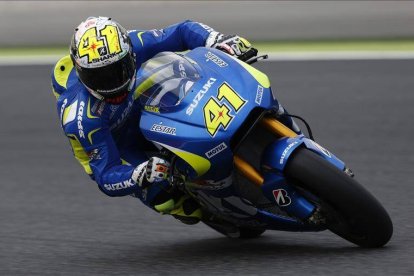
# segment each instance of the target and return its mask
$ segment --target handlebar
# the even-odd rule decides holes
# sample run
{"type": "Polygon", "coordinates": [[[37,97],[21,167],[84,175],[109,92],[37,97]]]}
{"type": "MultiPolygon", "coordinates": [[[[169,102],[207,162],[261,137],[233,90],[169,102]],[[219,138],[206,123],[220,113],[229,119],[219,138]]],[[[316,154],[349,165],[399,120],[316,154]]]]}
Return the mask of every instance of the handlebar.
{"type": "Polygon", "coordinates": [[[255,48],[251,48],[251,49],[241,56],[240,55],[239,59],[251,65],[252,64],[256,62],[261,59],[267,59],[268,57],[268,55],[257,56],[258,52],[259,51],[255,48]]]}
{"type": "Polygon", "coordinates": [[[245,62],[246,62],[250,59],[257,56],[258,52],[258,50],[256,48],[252,48],[245,53],[239,57],[239,59],[245,62]]]}

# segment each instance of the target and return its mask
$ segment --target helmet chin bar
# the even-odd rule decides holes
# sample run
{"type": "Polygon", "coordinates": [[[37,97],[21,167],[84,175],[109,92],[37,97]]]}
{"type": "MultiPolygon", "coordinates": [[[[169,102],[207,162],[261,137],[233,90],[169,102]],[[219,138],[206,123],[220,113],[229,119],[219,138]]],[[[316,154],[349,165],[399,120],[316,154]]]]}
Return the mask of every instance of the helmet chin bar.
{"type": "MultiPolygon", "coordinates": [[[[107,100],[106,98],[97,92],[90,88],[81,81],[80,78],[79,79],[86,88],[90,94],[91,94],[96,98],[99,100],[107,100]]],[[[130,82],[127,89],[128,92],[125,94],[127,94],[131,91],[135,84],[136,76],[136,72],[134,72],[134,74],[130,81],[130,82]]],[[[125,97],[126,96],[122,95],[119,97],[114,97],[115,99],[118,98],[118,99],[120,98],[125,99],[125,97]]],[[[119,101],[115,100],[113,101],[117,102],[119,101]]]]}

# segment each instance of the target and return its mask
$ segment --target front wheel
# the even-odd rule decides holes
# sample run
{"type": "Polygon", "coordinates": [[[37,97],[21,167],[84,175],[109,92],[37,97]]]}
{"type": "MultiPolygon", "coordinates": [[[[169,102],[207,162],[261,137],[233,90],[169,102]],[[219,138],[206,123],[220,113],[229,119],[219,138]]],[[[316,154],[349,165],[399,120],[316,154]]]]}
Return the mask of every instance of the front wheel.
{"type": "Polygon", "coordinates": [[[392,236],[393,228],[391,220],[386,211],[376,199],[356,181],[332,165],[314,152],[304,148],[299,148],[291,156],[285,169],[285,175],[301,189],[308,191],[312,194],[312,200],[318,204],[321,210],[321,214],[325,217],[327,226],[331,231],[349,241],[362,247],[380,247],[386,244],[392,236]],[[316,201],[313,196],[317,197],[316,201]]]}

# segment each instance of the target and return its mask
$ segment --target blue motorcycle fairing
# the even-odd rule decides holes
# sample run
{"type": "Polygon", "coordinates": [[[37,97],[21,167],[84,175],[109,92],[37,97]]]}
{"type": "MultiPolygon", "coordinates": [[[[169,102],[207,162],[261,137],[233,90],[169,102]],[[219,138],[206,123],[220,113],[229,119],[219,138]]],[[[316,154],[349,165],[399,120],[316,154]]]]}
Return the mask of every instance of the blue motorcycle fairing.
{"type": "Polygon", "coordinates": [[[204,202],[204,205],[211,207],[210,211],[219,215],[224,215],[230,221],[239,226],[250,227],[264,227],[267,229],[287,231],[317,231],[326,230],[322,226],[304,223],[297,219],[281,215],[273,214],[257,208],[253,206],[247,201],[237,197],[229,195],[226,197],[215,197],[203,189],[197,196],[200,201],[204,202]]]}
{"type": "Polygon", "coordinates": [[[310,217],[315,210],[315,206],[300,194],[296,190],[293,186],[289,184],[283,173],[285,167],[292,153],[301,146],[304,146],[313,151],[319,155],[339,169],[343,170],[345,166],[344,163],[328,151],[315,142],[307,138],[303,135],[298,135],[297,137],[291,138],[284,137],[274,142],[267,146],[262,157],[261,166],[266,173],[264,175],[264,182],[262,186],[263,194],[270,200],[276,202],[282,210],[286,211],[289,214],[301,219],[306,219],[310,217]]]}
{"type": "Polygon", "coordinates": [[[275,170],[282,174],[291,154],[299,147],[303,145],[308,149],[316,153],[322,157],[327,161],[336,167],[341,170],[345,170],[345,163],[339,159],[333,154],[321,146],[317,143],[307,138],[303,135],[299,135],[293,138],[284,137],[268,145],[264,151],[264,155],[262,157],[261,164],[261,168],[275,170]]]}
{"type": "Polygon", "coordinates": [[[334,154],[329,151],[314,141],[310,139],[306,138],[303,138],[304,146],[305,144],[306,148],[316,153],[322,157],[327,161],[342,171],[345,169],[345,163],[334,155],[334,154]]]}
{"type": "MultiPolygon", "coordinates": [[[[171,94],[168,107],[163,100],[153,101],[151,106],[143,108],[140,124],[140,128],[145,138],[156,143],[173,152],[178,156],[188,165],[189,179],[193,180],[201,176],[205,179],[212,180],[219,180],[229,175],[232,170],[233,153],[230,147],[230,141],[251,111],[259,106],[268,109],[278,106],[278,102],[274,99],[269,85],[267,85],[265,75],[247,64],[242,66],[239,61],[219,50],[200,47],[187,53],[184,57],[198,70],[199,76],[186,93],[174,93],[178,95],[185,95],[177,98],[177,105],[170,105],[171,94]],[[213,122],[226,114],[220,114],[222,110],[227,111],[229,121],[215,125],[215,132],[211,131],[212,127],[208,127],[208,119],[213,122]],[[239,97],[241,105],[234,108],[225,93],[221,93],[223,85],[227,88],[224,92],[229,93],[233,97],[239,97]],[[208,103],[215,108],[209,110],[208,103]]],[[[183,57],[170,53],[172,64],[183,57]]],[[[145,74],[146,68],[145,64],[138,73],[138,79],[145,74]]],[[[154,95],[147,95],[147,99],[153,99],[159,96],[154,88],[154,95]]],[[[177,72],[177,79],[188,73],[177,72]]],[[[160,64],[160,68],[165,69],[165,64],[160,64]]],[[[194,75],[193,68],[190,74],[194,75]]],[[[151,73],[155,70],[152,66],[151,73]]]]}
{"type": "Polygon", "coordinates": [[[303,140],[301,138],[305,136],[300,135],[293,138],[284,137],[268,145],[263,152],[261,163],[261,167],[265,169],[270,169],[275,170],[282,174],[291,153],[298,147],[303,144],[303,140]]]}
{"type": "Polygon", "coordinates": [[[287,231],[299,231],[303,232],[310,231],[314,232],[315,231],[322,231],[327,229],[320,225],[306,224],[295,219],[278,215],[261,210],[258,210],[258,212],[255,216],[259,221],[267,223],[266,229],[272,230],[287,231]]]}
{"type": "MultiPolygon", "coordinates": [[[[178,157],[176,167],[186,174],[187,181],[197,183],[202,186],[203,182],[218,181],[231,175],[233,168],[233,154],[230,144],[232,138],[253,109],[260,107],[266,110],[277,108],[279,104],[271,90],[267,76],[256,69],[218,50],[200,47],[181,56],[172,53],[168,54],[170,61],[160,62],[159,69],[166,70],[171,62],[170,78],[157,81],[157,68],[152,66],[147,78],[140,76],[145,76],[148,67],[144,65],[140,70],[137,77],[142,83],[138,85],[136,92],[137,97],[145,96],[141,102],[143,109],[140,124],[140,129],[146,139],[172,152],[178,157]],[[179,86],[173,85],[177,90],[169,93],[166,82],[171,80],[179,86]],[[187,80],[188,73],[192,76],[189,85],[184,86],[187,80]],[[193,68],[185,61],[183,57],[195,67],[193,68]],[[182,64],[176,67],[175,61],[182,64]]],[[[300,219],[286,218],[257,209],[257,214],[249,214],[243,219],[239,217],[240,223],[250,223],[254,218],[267,223],[267,229],[316,231],[321,229],[303,222],[300,218],[307,218],[315,208],[298,194],[294,194],[291,211],[300,219]]],[[[220,201],[228,214],[240,215],[253,206],[243,201],[229,201],[224,198],[239,195],[228,192],[232,189],[207,190],[199,188],[199,193],[204,194],[213,201],[212,209],[216,208],[214,202],[220,201]]],[[[277,163],[285,150],[284,159],[288,159],[291,152],[298,146],[304,143],[304,137],[298,137],[286,142],[275,142],[268,148],[264,160],[277,168],[277,163]]],[[[269,174],[265,176],[268,181],[266,188],[271,192],[266,197],[271,198],[276,191],[272,187],[283,184],[282,179],[269,174]]],[[[284,192],[293,192],[287,188],[284,192]]],[[[279,189],[284,197],[283,190],[279,189]]]]}
{"type": "Polygon", "coordinates": [[[273,172],[269,172],[264,174],[264,182],[261,188],[264,194],[271,202],[275,202],[282,210],[295,217],[301,219],[306,219],[310,217],[315,210],[315,206],[296,191],[294,187],[290,185],[284,176],[278,173],[273,172]]]}

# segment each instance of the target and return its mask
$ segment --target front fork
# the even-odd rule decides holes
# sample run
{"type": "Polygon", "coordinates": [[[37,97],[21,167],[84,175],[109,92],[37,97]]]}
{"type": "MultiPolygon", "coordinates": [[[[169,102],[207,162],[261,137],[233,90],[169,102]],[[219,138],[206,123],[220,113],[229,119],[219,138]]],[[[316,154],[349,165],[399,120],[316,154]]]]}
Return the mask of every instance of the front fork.
{"type": "Polygon", "coordinates": [[[302,135],[298,135],[290,129],[275,119],[267,118],[263,118],[260,123],[274,134],[282,138],[270,144],[264,151],[261,164],[264,173],[262,174],[244,160],[237,156],[234,159],[235,165],[239,172],[262,189],[263,193],[271,202],[275,202],[281,209],[291,216],[298,218],[303,221],[308,219],[316,212],[316,206],[301,195],[293,186],[289,184],[283,173],[286,163],[290,156],[298,147],[303,146],[315,152],[340,169],[344,171],[345,167],[343,162],[337,158],[331,153],[312,140],[306,138],[302,135]]]}

